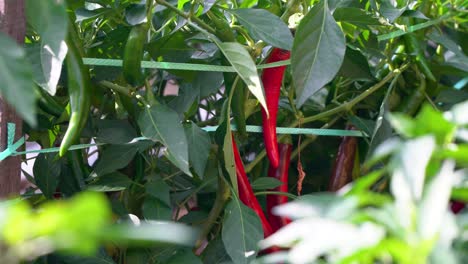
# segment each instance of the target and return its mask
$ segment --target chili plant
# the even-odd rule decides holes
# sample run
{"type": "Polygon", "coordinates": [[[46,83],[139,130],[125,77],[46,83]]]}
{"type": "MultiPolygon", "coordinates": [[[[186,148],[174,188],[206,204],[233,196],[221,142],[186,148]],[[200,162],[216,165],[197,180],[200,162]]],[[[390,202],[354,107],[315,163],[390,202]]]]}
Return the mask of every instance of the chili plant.
{"type": "MultiPolygon", "coordinates": [[[[292,1],[267,0],[263,1],[83,0],[24,0],[27,30],[23,47],[4,35],[0,34],[0,93],[24,120],[25,152],[11,147],[1,157],[20,155],[24,163],[24,188],[18,197],[31,206],[21,211],[30,224],[48,203],[73,201],[84,191],[100,192],[110,205],[112,218],[85,239],[94,240],[92,250],[84,252],[72,242],[80,241],[80,229],[64,225],[44,234],[32,228],[25,238],[17,227],[2,240],[15,261],[36,258],[38,262],[80,261],[79,253],[96,254],[91,258],[111,263],[249,263],[260,257],[257,261],[328,262],[384,262],[433,261],[437,258],[456,259],[463,248],[461,224],[444,224],[454,219],[464,220],[445,211],[449,199],[461,205],[466,201],[466,190],[455,181],[464,165],[465,114],[461,102],[467,100],[467,14],[465,1],[336,1],[332,0],[292,1]],[[198,236],[188,244],[173,243],[162,246],[156,238],[149,244],[118,243],[110,246],[113,224],[130,218],[136,223],[153,225],[155,221],[184,223],[188,234],[198,229],[198,236]],[[37,246],[37,239],[49,241],[47,250],[22,251],[30,245],[37,246]],[[61,231],[73,228],[65,244],[61,231]],[[19,244],[11,243],[16,231],[21,239],[19,244]],[[294,215],[288,208],[301,208],[294,215]],[[288,200],[293,203],[275,209],[288,200]],[[327,190],[338,191],[332,194],[321,194],[327,190]],[[297,241],[281,240],[293,236],[297,241]]],[[[83,210],[76,217],[84,226],[92,222],[92,211],[83,210]]],[[[64,205],[59,218],[73,210],[64,205]]]]}

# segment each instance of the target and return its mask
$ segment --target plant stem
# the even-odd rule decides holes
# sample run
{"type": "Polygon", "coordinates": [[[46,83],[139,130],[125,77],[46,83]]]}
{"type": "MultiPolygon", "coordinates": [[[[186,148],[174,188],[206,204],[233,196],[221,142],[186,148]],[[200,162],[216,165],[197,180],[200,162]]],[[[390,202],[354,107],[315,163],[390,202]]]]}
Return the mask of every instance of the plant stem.
{"type": "Polygon", "coordinates": [[[199,248],[202,244],[204,240],[211,230],[216,221],[223,210],[225,204],[228,200],[230,196],[230,191],[222,175],[218,175],[218,185],[215,202],[203,226],[198,240],[196,243],[195,248],[199,248]]]}
{"type": "Polygon", "coordinates": [[[119,93],[119,94],[124,95],[128,97],[134,97],[144,105],[147,107],[151,106],[150,105],[144,97],[137,93],[133,90],[123,86],[118,85],[108,81],[100,81],[99,84],[104,87],[112,90],[119,93]]]}
{"type": "MultiPolygon", "coordinates": [[[[403,72],[410,64],[405,64],[400,68],[395,70],[390,73],[378,83],[372,86],[356,97],[352,100],[348,102],[344,103],[339,106],[324,112],[320,113],[316,115],[304,118],[301,120],[296,120],[288,127],[296,127],[300,124],[302,125],[308,123],[330,117],[336,114],[347,111],[351,110],[354,106],[385,85],[389,81],[403,72]]],[[[245,169],[248,174],[266,155],[266,151],[262,150],[256,157],[245,169]]],[[[278,141],[281,141],[286,135],[281,135],[283,136],[278,137],[278,141]]]]}
{"type": "Polygon", "coordinates": [[[264,195],[271,195],[288,196],[286,197],[290,198],[294,200],[297,199],[297,196],[290,193],[285,192],[273,191],[260,191],[258,192],[254,192],[255,196],[264,195]]]}
{"type": "Polygon", "coordinates": [[[134,91],[131,90],[126,87],[115,84],[111,82],[107,81],[103,80],[105,81],[100,81],[99,84],[104,87],[112,90],[128,97],[133,97],[134,91]]]}
{"type": "Polygon", "coordinates": [[[156,100],[152,90],[151,84],[147,78],[145,81],[146,99],[151,105],[154,105],[156,102],[156,100]]]}
{"type": "Polygon", "coordinates": [[[184,12],[173,6],[169,3],[164,0],[156,0],[157,3],[162,5],[173,11],[180,16],[181,16],[190,21],[193,21],[198,25],[207,31],[213,34],[217,33],[216,32],[213,28],[200,19],[196,17],[192,17],[184,12]]]}
{"type": "MultiPolygon", "coordinates": [[[[350,101],[342,104],[337,107],[313,116],[307,117],[299,121],[302,124],[309,123],[315,121],[326,118],[328,117],[342,112],[351,110],[355,105],[363,100],[375,92],[382,87],[388,82],[407,68],[409,65],[408,63],[400,68],[395,70],[389,74],[379,82],[372,86],[350,101]]],[[[295,127],[300,124],[298,119],[290,126],[295,127]]]]}

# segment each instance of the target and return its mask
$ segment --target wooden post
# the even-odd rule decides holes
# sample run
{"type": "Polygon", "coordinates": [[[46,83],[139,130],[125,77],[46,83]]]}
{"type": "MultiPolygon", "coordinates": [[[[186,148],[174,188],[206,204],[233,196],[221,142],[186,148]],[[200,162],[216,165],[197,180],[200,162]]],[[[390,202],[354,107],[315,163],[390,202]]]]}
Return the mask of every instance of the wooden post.
{"type": "MultiPolygon", "coordinates": [[[[8,35],[21,45],[25,43],[24,42],[26,27],[24,9],[24,0],[0,0],[0,31],[8,35]]],[[[19,157],[10,157],[0,162],[0,199],[19,194],[20,189],[21,171],[21,158],[19,157]]],[[[0,151],[2,151],[6,148],[7,140],[7,123],[16,123],[16,130],[15,141],[22,136],[22,121],[12,108],[0,97],[0,151]]]]}

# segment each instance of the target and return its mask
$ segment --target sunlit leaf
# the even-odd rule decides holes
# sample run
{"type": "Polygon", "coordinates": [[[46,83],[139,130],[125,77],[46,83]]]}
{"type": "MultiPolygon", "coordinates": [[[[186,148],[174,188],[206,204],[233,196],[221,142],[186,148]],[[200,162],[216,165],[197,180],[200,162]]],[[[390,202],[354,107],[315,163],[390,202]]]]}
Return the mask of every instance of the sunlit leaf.
{"type": "Polygon", "coordinates": [[[454,177],[454,173],[455,163],[447,161],[442,166],[438,174],[432,178],[425,189],[424,196],[419,207],[418,220],[418,230],[423,239],[432,239],[437,235],[441,228],[447,210],[454,177]]]}
{"type": "Polygon", "coordinates": [[[68,22],[65,4],[61,1],[49,0],[42,1],[26,0],[26,12],[28,23],[39,33],[41,42],[40,45],[40,67],[34,69],[36,82],[44,89],[48,91],[51,95],[55,95],[58,82],[61,75],[62,65],[68,49],[64,41],[67,33],[67,28],[68,22]]]}
{"type": "Polygon", "coordinates": [[[293,41],[293,37],[289,28],[279,17],[274,15],[266,10],[262,9],[244,9],[240,9],[230,10],[229,12],[233,13],[239,20],[239,21],[250,33],[255,40],[262,40],[275,47],[287,50],[291,50],[293,41]]]}
{"type": "Polygon", "coordinates": [[[165,152],[166,157],[176,166],[182,170],[186,174],[191,176],[189,169],[189,161],[188,144],[184,129],[176,112],[163,105],[159,104],[145,109],[138,119],[138,123],[142,132],[143,136],[147,137],[155,141],[161,142],[167,149],[165,152]]]}
{"type": "Polygon", "coordinates": [[[241,44],[237,43],[229,42],[219,43],[218,45],[223,53],[239,75],[242,79],[247,85],[252,94],[257,98],[264,109],[267,109],[263,87],[257,72],[256,65],[247,51],[241,44]]]}
{"type": "Polygon", "coordinates": [[[234,198],[227,206],[225,210],[225,217],[223,222],[222,239],[227,252],[235,264],[243,263],[247,264],[257,255],[258,251],[257,243],[263,238],[262,226],[260,220],[253,210],[246,206],[238,199],[234,198]]]}
{"type": "Polygon", "coordinates": [[[25,51],[19,46],[9,37],[2,33],[0,33],[0,61],[0,79],[2,83],[0,86],[0,94],[21,116],[21,117],[31,125],[35,126],[37,122],[36,118],[35,97],[32,75],[31,66],[26,58],[25,51]]]}
{"type": "Polygon", "coordinates": [[[54,159],[56,157],[55,153],[42,153],[38,155],[35,161],[33,171],[36,184],[47,198],[51,199],[56,190],[59,180],[61,169],[61,163],[54,159]]]}
{"type": "Polygon", "coordinates": [[[346,48],[344,35],[329,11],[327,1],[321,1],[312,8],[302,20],[299,25],[296,32],[291,57],[291,63],[292,73],[295,84],[297,99],[296,103],[298,107],[302,106],[307,99],[313,95],[326,84],[333,79],[339,70],[344,58],[346,48]]]}

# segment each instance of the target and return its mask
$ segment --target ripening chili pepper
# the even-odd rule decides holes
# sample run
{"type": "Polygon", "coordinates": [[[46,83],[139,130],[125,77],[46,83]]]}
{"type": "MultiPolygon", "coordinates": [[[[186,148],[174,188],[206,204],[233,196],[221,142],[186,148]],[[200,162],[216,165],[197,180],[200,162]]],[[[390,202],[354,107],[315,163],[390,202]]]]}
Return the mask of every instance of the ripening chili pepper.
{"type": "Polygon", "coordinates": [[[408,50],[409,54],[414,56],[416,63],[421,71],[426,77],[428,79],[433,82],[436,82],[436,79],[431,70],[426,59],[423,51],[421,50],[419,41],[418,40],[414,33],[408,33],[403,36],[407,50],[408,50]]]}
{"type": "MultiPolygon", "coordinates": [[[[347,136],[343,137],[342,141],[339,147],[333,168],[332,173],[329,184],[329,191],[336,191],[340,189],[352,180],[352,177],[356,154],[357,148],[357,137],[352,137],[347,136]]],[[[353,130],[354,128],[351,124],[346,127],[347,130],[353,130]]]]}
{"type": "Polygon", "coordinates": [[[136,86],[142,83],[143,79],[142,72],[141,63],[143,59],[144,51],[144,46],[146,42],[147,36],[147,28],[146,24],[139,24],[141,25],[134,26],[130,32],[127,41],[125,45],[123,59],[123,74],[126,81],[132,86],[136,86]]]}
{"type": "Polygon", "coordinates": [[[465,208],[465,203],[458,201],[451,201],[450,205],[451,211],[455,214],[457,214],[465,208]]]}
{"type": "Polygon", "coordinates": [[[272,228],[270,224],[265,216],[263,211],[254,193],[248,178],[245,171],[244,166],[237,147],[234,137],[232,137],[233,152],[235,160],[237,180],[238,184],[239,197],[242,202],[247,206],[255,211],[261,221],[265,238],[269,236],[274,233],[272,228]]]}
{"type": "Polygon", "coordinates": [[[59,155],[62,157],[67,152],[68,148],[78,140],[85,125],[90,111],[91,101],[91,82],[88,68],[84,65],[78,49],[76,45],[78,41],[71,38],[69,33],[67,39],[68,53],[66,58],[66,62],[68,81],[68,89],[70,101],[70,108],[71,112],[69,124],[60,146],[59,155]]]}
{"type": "MultiPolygon", "coordinates": [[[[271,166],[269,167],[268,176],[275,178],[281,181],[282,185],[274,189],[274,191],[283,192],[288,192],[288,176],[290,160],[292,148],[292,144],[289,137],[289,142],[280,143],[278,144],[279,152],[279,166],[275,168],[271,166]]],[[[267,213],[268,219],[274,231],[278,231],[277,230],[291,222],[291,220],[285,217],[281,217],[273,214],[272,209],[276,206],[287,203],[288,199],[286,196],[278,195],[267,195],[267,213]]]]}
{"type": "MultiPolygon", "coordinates": [[[[279,157],[277,140],[276,129],[276,125],[280,91],[281,86],[286,66],[279,66],[281,67],[268,68],[263,71],[262,78],[265,93],[267,108],[268,108],[269,116],[266,113],[262,107],[263,130],[264,140],[267,155],[271,164],[276,169],[279,165],[279,157]]],[[[273,49],[267,60],[267,63],[271,63],[289,59],[290,55],[290,51],[274,48],[273,49]]]]}

